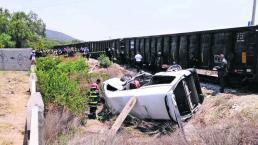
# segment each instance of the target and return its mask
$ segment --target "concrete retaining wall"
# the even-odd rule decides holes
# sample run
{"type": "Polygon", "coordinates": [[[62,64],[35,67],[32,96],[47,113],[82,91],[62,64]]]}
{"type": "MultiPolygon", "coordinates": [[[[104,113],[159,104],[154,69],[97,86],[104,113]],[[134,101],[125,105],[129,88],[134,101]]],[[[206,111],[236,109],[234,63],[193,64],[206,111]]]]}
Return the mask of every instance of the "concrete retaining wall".
{"type": "Polygon", "coordinates": [[[31,48],[4,48],[0,49],[0,70],[11,71],[26,71],[30,69],[31,63],[30,57],[32,50],[31,48]]]}

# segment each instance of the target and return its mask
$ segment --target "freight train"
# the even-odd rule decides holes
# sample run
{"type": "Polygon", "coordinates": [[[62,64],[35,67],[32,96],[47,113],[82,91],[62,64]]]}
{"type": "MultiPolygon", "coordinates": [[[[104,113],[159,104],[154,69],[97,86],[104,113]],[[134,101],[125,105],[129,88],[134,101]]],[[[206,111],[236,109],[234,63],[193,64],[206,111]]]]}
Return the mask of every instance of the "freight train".
{"type": "Polygon", "coordinates": [[[59,46],[55,46],[54,49],[62,49],[66,47],[76,47],[74,48],[88,47],[91,52],[104,52],[108,48],[112,48],[114,57],[119,62],[133,63],[134,55],[138,52],[143,55],[143,62],[148,69],[149,64],[155,64],[158,68],[162,66],[162,64],[170,64],[174,61],[181,65],[184,68],[193,68],[208,70],[212,71],[214,67],[220,63],[220,54],[224,54],[229,64],[229,80],[231,81],[236,80],[241,82],[242,81],[258,82],[258,60],[257,56],[258,52],[257,44],[258,40],[258,26],[253,26],[249,27],[243,27],[223,29],[202,31],[194,32],[171,34],[148,36],[117,39],[99,41],[95,41],[59,46]]]}

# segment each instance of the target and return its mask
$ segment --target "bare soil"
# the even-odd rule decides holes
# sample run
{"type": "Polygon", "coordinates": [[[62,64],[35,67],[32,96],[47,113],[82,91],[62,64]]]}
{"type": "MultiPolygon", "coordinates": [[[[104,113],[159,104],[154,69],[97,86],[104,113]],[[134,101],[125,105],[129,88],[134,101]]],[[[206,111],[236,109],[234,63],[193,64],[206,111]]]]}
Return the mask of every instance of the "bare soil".
{"type": "Polygon", "coordinates": [[[11,71],[13,72],[8,71],[2,72],[4,71],[0,71],[0,145],[19,145],[23,144],[23,137],[26,119],[26,107],[27,101],[29,97],[28,93],[25,91],[29,90],[29,77],[28,72],[19,72],[11,71]]]}

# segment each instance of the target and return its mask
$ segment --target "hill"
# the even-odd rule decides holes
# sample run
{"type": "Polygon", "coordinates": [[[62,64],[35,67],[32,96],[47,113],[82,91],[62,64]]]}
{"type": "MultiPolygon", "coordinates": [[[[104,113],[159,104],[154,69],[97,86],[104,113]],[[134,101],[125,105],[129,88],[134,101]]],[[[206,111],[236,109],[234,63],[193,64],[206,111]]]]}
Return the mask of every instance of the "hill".
{"type": "Polygon", "coordinates": [[[61,41],[70,41],[77,40],[71,36],[68,35],[61,32],[56,31],[47,29],[46,32],[46,37],[49,39],[61,41]]]}

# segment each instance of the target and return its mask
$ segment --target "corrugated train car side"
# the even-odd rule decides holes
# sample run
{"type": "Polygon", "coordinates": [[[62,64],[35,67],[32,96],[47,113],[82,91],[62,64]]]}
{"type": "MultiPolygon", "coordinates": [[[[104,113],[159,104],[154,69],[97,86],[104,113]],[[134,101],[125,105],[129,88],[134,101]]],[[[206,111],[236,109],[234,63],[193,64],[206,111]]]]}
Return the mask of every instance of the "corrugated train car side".
{"type": "MultiPolygon", "coordinates": [[[[145,68],[149,68],[154,63],[159,68],[161,68],[162,64],[170,64],[174,61],[181,65],[184,68],[189,68],[194,67],[200,69],[211,70],[220,63],[219,54],[224,54],[229,64],[230,81],[236,78],[240,81],[244,81],[246,80],[258,82],[258,60],[257,56],[258,26],[254,26],[252,27],[246,27],[215,30],[195,32],[162,35],[126,38],[82,43],[73,46],[76,47],[89,47],[91,52],[105,52],[107,48],[113,49],[114,60],[121,63],[133,64],[135,54],[138,52],[142,54],[145,68]]],[[[73,45],[65,45],[69,47],[73,45]]],[[[60,46],[61,48],[66,46],[60,46]]]]}

